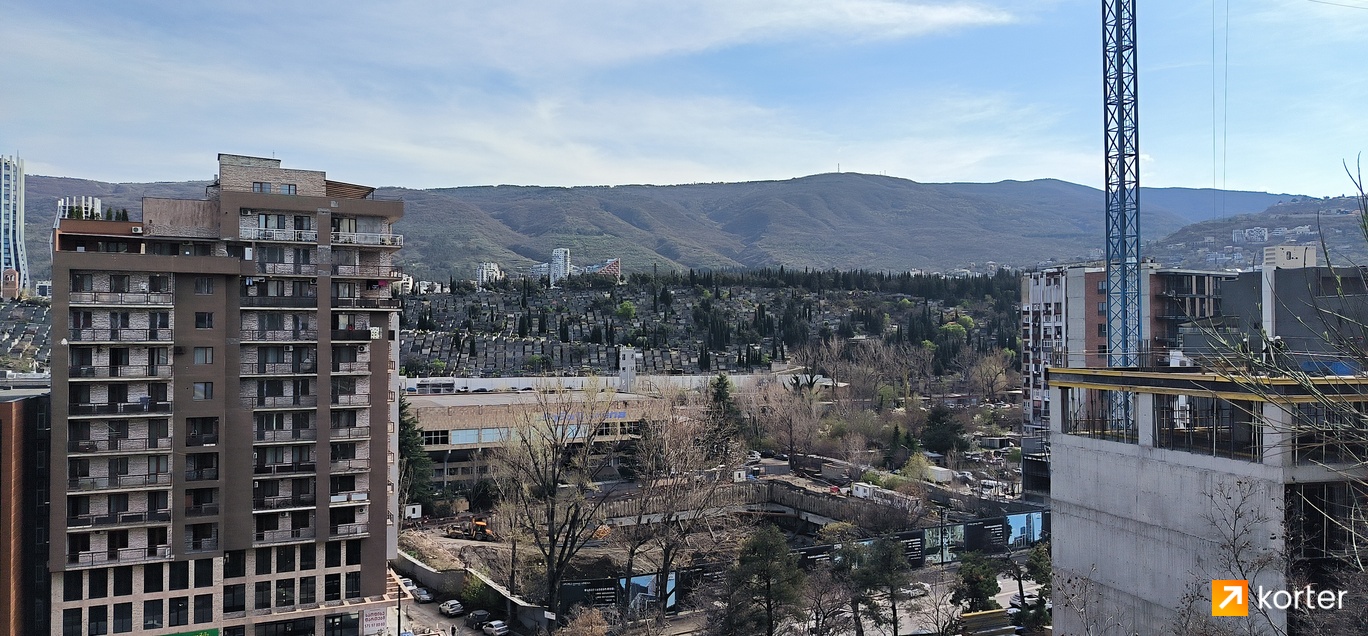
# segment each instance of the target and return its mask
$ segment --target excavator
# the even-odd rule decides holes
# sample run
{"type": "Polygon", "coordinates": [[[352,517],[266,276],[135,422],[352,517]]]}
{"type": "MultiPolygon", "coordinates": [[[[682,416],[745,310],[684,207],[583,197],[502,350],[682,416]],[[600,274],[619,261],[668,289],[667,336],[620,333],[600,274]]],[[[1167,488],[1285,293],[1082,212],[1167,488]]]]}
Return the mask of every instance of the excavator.
{"type": "Polygon", "coordinates": [[[490,527],[487,517],[478,515],[463,515],[453,524],[448,527],[446,536],[454,538],[483,541],[498,541],[497,535],[490,527]]]}

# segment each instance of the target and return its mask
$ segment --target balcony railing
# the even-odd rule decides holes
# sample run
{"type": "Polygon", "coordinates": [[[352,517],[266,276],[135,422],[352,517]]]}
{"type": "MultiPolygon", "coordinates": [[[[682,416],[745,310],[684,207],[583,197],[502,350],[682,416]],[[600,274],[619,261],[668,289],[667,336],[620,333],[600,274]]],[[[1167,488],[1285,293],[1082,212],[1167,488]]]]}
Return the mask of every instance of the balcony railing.
{"type": "Polygon", "coordinates": [[[171,365],[121,365],[119,366],[69,366],[69,379],[97,378],[166,378],[171,376],[171,365]]]}
{"type": "Polygon", "coordinates": [[[244,308],[316,308],[318,301],[316,295],[292,296],[240,296],[240,306],[244,308]]]}
{"type": "Polygon", "coordinates": [[[330,503],[335,504],[359,502],[364,502],[368,500],[368,492],[362,491],[351,491],[332,494],[330,497],[330,503]]]}
{"type": "Polygon", "coordinates": [[[332,365],[332,371],[335,373],[369,373],[370,369],[370,362],[334,362],[332,365]]]}
{"type": "Polygon", "coordinates": [[[333,473],[344,473],[365,472],[369,470],[369,459],[341,459],[330,462],[330,471],[333,473]]]}
{"type": "Polygon", "coordinates": [[[311,263],[282,263],[264,262],[258,261],[257,266],[257,272],[262,274],[275,275],[295,275],[316,276],[318,265],[311,263]]]}
{"type": "Polygon", "coordinates": [[[219,436],[217,433],[208,433],[204,434],[196,434],[188,435],[186,441],[186,447],[192,447],[213,446],[218,444],[219,436]]]}
{"type": "Polygon", "coordinates": [[[398,279],[402,277],[402,271],[395,267],[383,265],[332,265],[332,272],[334,276],[345,277],[372,278],[398,279]]]}
{"type": "Polygon", "coordinates": [[[330,526],[330,535],[333,537],[363,535],[368,533],[368,524],[363,522],[354,523],[338,524],[330,526]]]}
{"type": "Polygon", "coordinates": [[[255,441],[260,442],[274,442],[305,441],[311,441],[317,439],[317,430],[313,428],[303,428],[299,429],[273,429],[269,430],[261,429],[256,430],[255,435],[255,441]]]}
{"type": "Polygon", "coordinates": [[[280,241],[291,242],[317,242],[318,234],[317,230],[304,230],[261,228],[242,228],[240,233],[241,239],[248,240],[280,241]]]}
{"type": "Polygon", "coordinates": [[[254,474],[260,475],[273,474],[306,473],[312,473],[316,471],[316,464],[313,462],[295,462],[293,463],[265,464],[254,466],[254,474]]]}
{"type": "Polygon", "coordinates": [[[297,362],[263,363],[259,362],[253,363],[241,363],[241,375],[284,375],[313,374],[317,373],[317,364],[312,362],[307,363],[297,362]]]}
{"type": "Polygon", "coordinates": [[[256,532],[254,536],[254,541],[258,543],[265,543],[297,540],[304,539],[313,539],[316,535],[316,530],[311,527],[307,528],[287,529],[269,530],[256,532]]]}
{"type": "Polygon", "coordinates": [[[219,469],[216,467],[201,468],[187,469],[185,473],[185,477],[187,481],[208,481],[217,480],[219,476],[219,469]]]}
{"type": "Polygon", "coordinates": [[[75,453],[130,452],[137,452],[155,449],[169,449],[172,445],[172,439],[168,437],[154,438],[136,437],[138,438],[115,438],[92,440],[68,440],[68,452],[75,453]]]}
{"type": "Polygon", "coordinates": [[[365,233],[331,232],[331,243],[335,245],[342,244],[373,245],[402,247],[404,235],[384,233],[365,233]]]}
{"type": "Polygon", "coordinates": [[[110,328],[106,327],[96,328],[74,328],[69,330],[68,337],[71,342],[168,342],[172,341],[172,330],[168,328],[151,329],[139,328],[110,328]]]}
{"type": "Polygon", "coordinates": [[[67,554],[67,565],[81,567],[111,564],[132,564],[170,558],[171,554],[170,546],[161,545],[157,546],[120,548],[111,550],[85,551],[67,554]]]}
{"type": "MultiPolygon", "coordinates": [[[[240,332],[241,341],[245,343],[254,341],[261,342],[312,342],[317,340],[318,332],[312,329],[274,330],[251,330],[245,329],[240,332]]],[[[310,306],[314,306],[311,302],[310,306]]]]}
{"type": "Polygon", "coordinates": [[[331,338],[334,342],[339,341],[363,341],[367,342],[371,340],[371,334],[368,328],[343,329],[337,329],[331,330],[331,338]]]}
{"type": "Polygon", "coordinates": [[[73,528],[124,525],[134,525],[150,523],[162,523],[170,521],[170,512],[164,511],[143,511],[102,514],[88,514],[71,516],[67,517],[67,528],[73,528]]]}
{"type": "Polygon", "coordinates": [[[189,517],[208,516],[219,515],[219,503],[208,503],[189,506],[185,507],[185,514],[189,517]]]}
{"type": "Polygon", "coordinates": [[[197,538],[193,537],[187,537],[185,541],[185,546],[186,552],[208,552],[217,551],[219,544],[219,539],[216,532],[214,536],[197,538]]]}
{"type": "Polygon", "coordinates": [[[254,499],[253,506],[255,510],[276,510],[292,508],[300,508],[313,507],[316,503],[316,497],[312,494],[303,494],[299,495],[290,495],[266,497],[259,497],[254,499]]]}
{"type": "Polygon", "coordinates": [[[370,437],[369,426],[355,426],[353,427],[334,427],[330,429],[330,435],[331,439],[366,438],[370,437]]]}
{"type": "Polygon", "coordinates": [[[70,292],[68,302],[72,305],[82,305],[86,304],[99,305],[173,305],[173,294],[165,292],[150,293],[146,292],[70,292]]]}
{"type": "Polygon", "coordinates": [[[139,488],[148,486],[167,485],[171,484],[171,477],[169,473],[155,473],[153,474],[136,474],[96,477],[80,477],[70,478],[68,482],[68,490],[90,491],[97,490],[139,488]]]}
{"type": "Polygon", "coordinates": [[[244,406],[251,408],[278,408],[301,407],[313,408],[317,406],[318,400],[317,396],[311,395],[300,395],[298,396],[266,396],[250,397],[243,400],[244,406]]]}
{"type": "Polygon", "coordinates": [[[341,298],[332,298],[332,308],[341,309],[397,309],[402,308],[402,300],[390,298],[339,297],[341,298]]]}
{"type": "Polygon", "coordinates": [[[172,409],[172,403],[164,401],[149,401],[144,402],[93,404],[70,404],[68,408],[68,415],[111,415],[149,413],[169,413],[172,409]]]}
{"type": "Polygon", "coordinates": [[[331,404],[339,406],[365,406],[369,405],[369,395],[363,394],[359,395],[353,394],[343,394],[341,395],[333,395],[331,399],[331,404]]]}

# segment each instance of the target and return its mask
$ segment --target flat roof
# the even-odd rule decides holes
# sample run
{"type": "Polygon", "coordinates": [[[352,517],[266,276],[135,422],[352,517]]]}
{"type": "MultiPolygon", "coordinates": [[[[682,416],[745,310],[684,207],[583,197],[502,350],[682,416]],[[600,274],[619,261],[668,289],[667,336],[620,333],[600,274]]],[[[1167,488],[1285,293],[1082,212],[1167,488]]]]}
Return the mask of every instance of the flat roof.
{"type": "MultiPolygon", "coordinates": [[[[406,394],[405,399],[412,408],[442,408],[457,407],[535,405],[542,401],[549,406],[554,406],[561,397],[554,395],[548,395],[535,391],[522,391],[516,392],[501,391],[497,392],[479,392],[440,394],[406,394]]],[[[630,402],[642,402],[652,400],[650,396],[612,391],[605,391],[597,394],[605,403],[621,401],[630,402]]],[[[583,391],[572,390],[567,392],[572,403],[583,403],[591,398],[583,391]]]]}
{"type": "Polygon", "coordinates": [[[6,388],[3,380],[0,380],[0,402],[11,402],[49,394],[51,391],[50,387],[20,388],[6,388]]]}

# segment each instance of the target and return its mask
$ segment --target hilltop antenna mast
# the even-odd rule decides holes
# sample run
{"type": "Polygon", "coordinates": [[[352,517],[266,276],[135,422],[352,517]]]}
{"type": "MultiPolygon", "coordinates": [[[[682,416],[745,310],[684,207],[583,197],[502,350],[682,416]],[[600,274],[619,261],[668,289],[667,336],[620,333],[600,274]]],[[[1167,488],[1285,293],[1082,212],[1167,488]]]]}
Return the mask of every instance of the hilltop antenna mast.
{"type": "Polygon", "coordinates": [[[1138,125],[1138,85],[1137,81],[1135,0],[1103,0],[1103,26],[1106,213],[1107,345],[1109,367],[1138,367],[1142,340],[1142,327],[1140,317],[1140,268],[1138,125]]]}

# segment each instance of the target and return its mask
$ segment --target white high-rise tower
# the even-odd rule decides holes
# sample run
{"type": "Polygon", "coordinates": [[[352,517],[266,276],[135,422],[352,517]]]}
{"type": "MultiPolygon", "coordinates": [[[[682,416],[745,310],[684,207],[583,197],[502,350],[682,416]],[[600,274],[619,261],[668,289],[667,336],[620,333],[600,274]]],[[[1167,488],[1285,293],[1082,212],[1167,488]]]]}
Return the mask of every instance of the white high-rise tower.
{"type": "Polygon", "coordinates": [[[25,245],[24,169],[22,158],[0,156],[0,271],[12,269],[18,272],[18,289],[31,289],[29,268],[25,245]]]}

